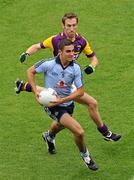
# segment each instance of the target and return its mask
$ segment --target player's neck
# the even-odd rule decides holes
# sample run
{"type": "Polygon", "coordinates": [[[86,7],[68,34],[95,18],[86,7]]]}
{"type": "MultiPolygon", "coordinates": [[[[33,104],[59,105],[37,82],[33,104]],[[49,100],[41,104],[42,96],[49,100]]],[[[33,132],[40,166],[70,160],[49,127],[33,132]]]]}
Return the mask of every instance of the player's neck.
{"type": "Polygon", "coordinates": [[[67,67],[70,63],[70,62],[62,59],[61,62],[61,63],[63,67],[67,67]]]}
{"type": "Polygon", "coordinates": [[[72,41],[73,42],[74,42],[76,38],[75,37],[71,38],[68,37],[68,39],[72,41]]]}
{"type": "Polygon", "coordinates": [[[64,59],[64,58],[60,56],[60,60],[62,65],[64,68],[68,66],[70,63],[71,62],[64,59]]]}
{"type": "Polygon", "coordinates": [[[72,41],[73,42],[74,42],[76,38],[76,34],[74,37],[69,37],[66,33],[65,31],[64,33],[67,38],[68,39],[72,41]]]}

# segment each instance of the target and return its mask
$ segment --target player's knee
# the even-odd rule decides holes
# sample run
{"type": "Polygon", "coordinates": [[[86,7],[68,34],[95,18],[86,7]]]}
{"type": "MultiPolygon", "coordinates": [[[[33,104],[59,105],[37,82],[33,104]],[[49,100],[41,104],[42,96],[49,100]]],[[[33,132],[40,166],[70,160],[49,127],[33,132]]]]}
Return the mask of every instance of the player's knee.
{"type": "Polygon", "coordinates": [[[88,105],[90,109],[96,109],[98,105],[97,100],[93,99],[88,105]]]}
{"type": "Polygon", "coordinates": [[[63,128],[63,127],[60,123],[57,123],[53,124],[52,128],[56,130],[64,129],[63,128]]]}
{"type": "Polygon", "coordinates": [[[84,136],[84,130],[81,128],[79,128],[75,133],[76,136],[80,138],[84,136]]]}

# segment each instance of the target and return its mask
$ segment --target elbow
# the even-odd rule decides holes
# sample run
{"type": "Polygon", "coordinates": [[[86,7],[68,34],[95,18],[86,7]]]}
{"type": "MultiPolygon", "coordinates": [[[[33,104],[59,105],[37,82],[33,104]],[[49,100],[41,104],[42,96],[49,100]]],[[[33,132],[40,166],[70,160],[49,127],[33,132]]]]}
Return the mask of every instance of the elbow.
{"type": "Polygon", "coordinates": [[[82,93],[81,91],[80,97],[84,95],[84,90],[82,93]]]}
{"type": "Polygon", "coordinates": [[[99,65],[99,61],[97,57],[96,58],[96,66],[99,65]]]}
{"type": "Polygon", "coordinates": [[[77,98],[79,98],[83,96],[84,95],[84,91],[83,93],[79,93],[77,96],[77,98]]]}
{"type": "Polygon", "coordinates": [[[30,78],[30,77],[35,75],[36,72],[34,66],[33,66],[27,69],[27,77],[30,78]]]}
{"type": "Polygon", "coordinates": [[[96,66],[99,65],[99,62],[97,58],[96,62],[96,66]]]}
{"type": "Polygon", "coordinates": [[[82,88],[81,91],[79,93],[79,97],[83,96],[84,94],[84,90],[82,88]]]}
{"type": "Polygon", "coordinates": [[[26,73],[27,71],[27,76],[29,79],[30,73],[31,75],[30,69],[31,68],[27,69],[26,73]]]}
{"type": "Polygon", "coordinates": [[[30,74],[31,72],[31,68],[32,67],[28,68],[26,72],[28,73],[26,74],[30,74]]]}
{"type": "Polygon", "coordinates": [[[84,95],[84,87],[83,86],[81,87],[78,89],[77,90],[79,98],[80,97],[84,95]]]}
{"type": "Polygon", "coordinates": [[[92,64],[94,68],[99,64],[99,62],[98,58],[94,55],[91,59],[91,64],[92,64]]]}

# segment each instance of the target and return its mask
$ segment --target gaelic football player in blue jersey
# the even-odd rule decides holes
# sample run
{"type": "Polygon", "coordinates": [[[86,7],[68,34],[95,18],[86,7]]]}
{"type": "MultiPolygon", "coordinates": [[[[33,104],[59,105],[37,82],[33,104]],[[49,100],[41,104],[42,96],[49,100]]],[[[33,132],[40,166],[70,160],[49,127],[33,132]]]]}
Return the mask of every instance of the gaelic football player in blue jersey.
{"type": "MultiPolygon", "coordinates": [[[[63,32],[56,35],[54,35],[37,44],[35,44],[28,48],[25,53],[22,54],[20,58],[20,62],[22,63],[31,55],[42,49],[44,49],[48,48],[52,50],[54,56],[58,56],[58,43],[61,39],[65,38],[69,39],[73,42],[74,46],[74,60],[78,60],[77,59],[82,52],[85,54],[90,61],[90,65],[86,66],[84,70],[86,74],[90,74],[93,73],[98,63],[98,60],[96,56],[94,51],[90,47],[89,43],[84,37],[77,33],[78,22],[78,18],[76,14],[72,13],[67,13],[62,17],[63,32]]],[[[86,93],[84,93],[84,95],[75,99],[75,101],[86,106],[90,115],[90,116],[96,125],[98,130],[103,136],[105,140],[110,141],[118,141],[121,137],[121,135],[116,134],[110,131],[106,124],[102,120],[98,110],[97,101],[92,97],[86,93]]],[[[26,82],[25,84],[22,80],[17,80],[16,83],[16,93],[19,93],[24,90],[29,92],[31,91],[31,87],[30,83],[26,82]]]]}
{"type": "MultiPolygon", "coordinates": [[[[88,168],[92,170],[97,170],[98,168],[94,161],[93,161],[85,144],[84,135],[84,131],[80,124],[72,117],[74,106],[73,100],[76,98],[83,96],[84,92],[83,84],[82,75],[79,65],[73,61],[74,53],[74,46],[71,40],[67,39],[62,39],[59,43],[59,56],[55,57],[50,60],[50,59],[43,60],[38,62],[27,70],[28,78],[29,81],[31,85],[33,93],[34,93],[37,100],[39,95],[40,87],[37,86],[35,81],[35,77],[36,73],[43,73],[44,75],[44,84],[46,88],[50,88],[54,89],[57,93],[58,96],[56,101],[55,102],[51,102],[51,106],[47,107],[45,107],[45,110],[48,114],[55,122],[55,128],[56,126],[61,129],[66,128],[67,128],[71,131],[74,137],[75,142],[80,152],[81,156],[85,163],[88,168]],[[74,81],[74,83],[77,89],[76,91],[72,93],[71,90],[71,86],[74,81]]],[[[49,131],[44,134],[43,137],[46,142],[48,146],[48,151],[51,153],[55,153],[54,136],[58,133],[57,130],[52,127],[50,127],[49,131]]]]}

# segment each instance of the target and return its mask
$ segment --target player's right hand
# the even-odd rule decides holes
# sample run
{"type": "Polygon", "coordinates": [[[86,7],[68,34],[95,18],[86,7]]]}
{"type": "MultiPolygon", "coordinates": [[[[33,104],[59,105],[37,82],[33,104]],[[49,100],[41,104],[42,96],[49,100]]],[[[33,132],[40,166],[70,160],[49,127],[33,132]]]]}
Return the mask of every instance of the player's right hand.
{"type": "Polygon", "coordinates": [[[25,52],[26,53],[22,53],[20,57],[20,62],[23,63],[29,56],[29,54],[25,52]]]}

